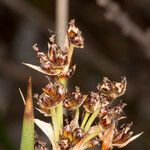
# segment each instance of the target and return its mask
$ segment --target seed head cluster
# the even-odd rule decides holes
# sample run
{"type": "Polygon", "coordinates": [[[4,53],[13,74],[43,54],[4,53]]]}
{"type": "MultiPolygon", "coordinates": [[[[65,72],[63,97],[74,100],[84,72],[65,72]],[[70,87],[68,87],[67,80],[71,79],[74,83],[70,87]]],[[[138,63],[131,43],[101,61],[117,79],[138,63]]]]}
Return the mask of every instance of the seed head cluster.
{"type": "MultiPolygon", "coordinates": [[[[123,95],[126,90],[127,82],[126,77],[121,77],[121,82],[111,81],[106,77],[103,78],[102,82],[98,84],[94,91],[90,91],[86,93],[81,92],[80,88],[76,86],[74,91],[70,91],[65,84],[67,79],[71,77],[75,73],[76,66],[71,64],[72,57],[74,48],[84,48],[84,40],[80,30],[75,24],[75,20],[71,20],[68,26],[65,40],[64,49],[58,46],[56,42],[55,35],[51,35],[49,39],[47,53],[43,53],[38,47],[36,43],[33,48],[39,61],[39,66],[35,67],[30,65],[30,67],[47,75],[51,78],[45,87],[43,87],[40,94],[35,94],[34,97],[36,98],[38,106],[36,109],[47,117],[52,117],[52,124],[54,132],[50,142],[56,144],[52,144],[54,150],[71,150],[92,148],[97,145],[101,145],[101,150],[109,150],[114,148],[112,147],[116,147],[120,148],[125,146],[129,143],[141,135],[139,134],[132,136],[133,132],[130,129],[133,123],[120,125],[120,120],[127,118],[123,110],[126,105],[124,102],[120,101],[117,103],[116,99],[123,95]],[[64,109],[66,114],[60,114],[60,108],[64,109]],[[56,111],[56,116],[52,115],[56,111]],[[65,123],[65,118],[67,118],[67,123],[65,123]],[[62,124],[59,123],[62,118],[62,124]]],[[[45,145],[37,141],[35,147],[38,147],[37,144],[42,148],[38,150],[43,150],[45,145]]]]}

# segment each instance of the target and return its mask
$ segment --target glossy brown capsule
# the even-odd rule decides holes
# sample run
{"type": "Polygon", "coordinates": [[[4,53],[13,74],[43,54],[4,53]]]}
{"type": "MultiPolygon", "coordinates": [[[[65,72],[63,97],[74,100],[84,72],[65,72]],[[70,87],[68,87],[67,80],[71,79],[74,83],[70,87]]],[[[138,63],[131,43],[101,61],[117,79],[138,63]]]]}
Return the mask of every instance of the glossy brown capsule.
{"type": "Polygon", "coordinates": [[[102,83],[98,84],[97,88],[99,91],[101,98],[107,101],[111,101],[117,98],[118,97],[119,97],[125,93],[126,89],[127,82],[125,77],[122,77],[122,78],[121,82],[114,82],[116,81],[111,82],[106,76],[105,78],[104,76],[103,81],[102,83]]]}
{"type": "Polygon", "coordinates": [[[63,102],[65,108],[69,110],[74,110],[82,105],[85,100],[87,96],[88,95],[84,95],[80,92],[80,88],[76,86],[75,89],[75,91],[71,93],[68,93],[67,97],[66,98],[63,102]]]}
{"type": "Polygon", "coordinates": [[[56,105],[65,99],[67,92],[66,87],[65,89],[64,85],[59,82],[54,82],[56,83],[49,82],[43,90],[42,94],[38,95],[37,93],[36,97],[38,101],[39,109],[42,108],[41,111],[45,110],[43,109],[45,108],[46,110],[49,109],[56,107],[56,105]]]}
{"type": "Polygon", "coordinates": [[[83,106],[86,111],[90,113],[92,113],[98,108],[101,106],[100,99],[100,97],[98,93],[92,92],[87,96],[87,97],[85,101],[83,106]]]}
{"type": "Polygon", "coordinates": [[[71,44],[75,47],[82,48],[84,47],[84,40],[81,34],[81,32],[75,25],[75,20],[71,20],[69,24],[69,26],[67,32],[68,39],[71,44]]]}

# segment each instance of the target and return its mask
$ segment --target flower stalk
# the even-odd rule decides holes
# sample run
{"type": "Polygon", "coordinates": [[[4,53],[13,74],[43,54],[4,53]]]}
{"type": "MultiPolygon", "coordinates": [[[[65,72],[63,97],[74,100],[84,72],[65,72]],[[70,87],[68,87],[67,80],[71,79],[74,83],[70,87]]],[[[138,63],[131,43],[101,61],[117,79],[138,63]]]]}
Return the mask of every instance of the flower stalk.
{"type": "Polygon", "coordinates": [[[93,122],[98,115],[100,111],[100,108],[97,108],[97,109],[90,117],[86,124],[84,130],[85,128],[85,132],[87,132],[91,126],[93,122]]]}
{"type": "Polygon", "coordinates": [[[84,118],[81,124],[81,128],[85,129],[84,128],[84,127],[89,117],[90,113],[86,112],[84,116],[84,118]]]}
{"type": "Polygon", "coordinates": [[[58,119],[56,116],[57,116],[56,110],[57,109],[54,108],[50,109],[50,110],[52,121],[54,132],[55,142],[57,143],[59,140],[59,132],[58,128],[59,126],[57,118],[58,119]]]}

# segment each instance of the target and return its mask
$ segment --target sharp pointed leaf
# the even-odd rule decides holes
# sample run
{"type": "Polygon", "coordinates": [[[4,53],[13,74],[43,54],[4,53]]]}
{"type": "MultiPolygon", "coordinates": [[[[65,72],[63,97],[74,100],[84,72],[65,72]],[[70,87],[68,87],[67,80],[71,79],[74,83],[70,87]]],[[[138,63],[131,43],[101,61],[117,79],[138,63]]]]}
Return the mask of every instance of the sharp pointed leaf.
{"type": "Polygon", "coordinates": [[[28,86],[26,100],[24,114],[23,123],[22,132],[21,145],[20,150],[34,150],[34,113],[33,109],[32,94],[32,89],[31,76],[28,82],[28,86]]]}

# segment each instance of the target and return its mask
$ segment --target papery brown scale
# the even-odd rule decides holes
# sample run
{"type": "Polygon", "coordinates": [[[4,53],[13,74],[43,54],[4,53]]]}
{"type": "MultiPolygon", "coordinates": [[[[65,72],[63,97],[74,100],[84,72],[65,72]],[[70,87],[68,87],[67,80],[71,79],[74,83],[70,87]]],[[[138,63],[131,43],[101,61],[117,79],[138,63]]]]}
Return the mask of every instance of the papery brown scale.
{"type": "Polygon", "coordinates": [[[80,128],[77,128],[73,130],[73,137],[72,141],[73,145],[77,144],[81,139],[85,137],[86,134],[84,130],[80,128]]]}
{"type": "Polygon", "coordinates": [[[104,77],[103,80],[103,82],[97,86],[97,88],[99,91],[102,99],[104,99],[109,102],[110,102],[120,96],[123,95],[126,89],[127,82],[125,77],[122,77],[122,78],[121,82],[114,82],[116,81],[111,82],[107,77],[104,77]]]}
{"type": "Polygon", "coordinates": [[[69,150],[70,149],[72,144],[70,140],[67,138],[62,138],[58,143],[59,146],[61,150],[69,150]]]}
{"type": "Polygon", "coordinates": [[[121,144],[119,145],[126,143],[131,137],[133,133],[134,132],[130,131],[130,126],[131,128],[132,124],[132,123],[125,125],[124,125],[119,129],[115,128],[115,130],[113,140],[113,144],[117,145],[121,144]]]}
{"type": "Polygon", "coordinates": [[[84,108],[87,112],[92,113],[98,108],[101,106],[99,94],[94,92],[91,92],[87,97],[83,106],[84,108]]]}
{"type": "Polygon", "coordinates": [[[54,107],[58,104],[65,99],[67,92],[67,91],[63,85],[61,83],[57,82],[53,83],[49,82],[45,87],[44,89],[43,87],[43,91],[42,94],[41,94],[38,96],[36,96],[36,99],[38,99],[38,102],[39,108],[43,108],[41,110],[42,113],[43,111],[43,109],[50,109],[54,107]]]}
{"type": "Polygon", "coordinates": [[[63,77],[71,78],[73,75],[75,71],[76,67],[76,65],[75,65],[71,67],[70,67],[68,71],[66,72],[62,72],[60,76],[63,77]]]}
{"type": "Polygon", "coordinates": [[[62,137],[67,138],[71,141],[72,141],[73,132],[72,131],[72,127],[71,129],[70,125],[67,125],[63,128],[62,133],[62,137]]]}
{"type": "Polygon", "coordinates": [[[100,140],[96,137],[87,142],[86,147],[89,148],[94,148],[95,146],[100,144],[100,140]]]}
{"type": "Polygon", "coordinates": [[[81,34],[81,32],[75,25],[75,20],[71,20],[69,24],[69,26],[67,31],[68,39],[71,44],[76,47],[83,48],[84,46],[84,40],[81,34]]]}
{"type": "Polygon", "coordinates": [[[36,43],[33,47],[33,48],[35,51],[37,55],[38,60],[39,58],[40,64],[44,71],[45,70],[46,71],[51,70],[51,65],[47,56],[42,52],[40,52],[38,46],[37,48],[37,44],[36,43]]]}
{"type": "Polygon", "coordinates": [[[75,90],[75,92],[73,92],[67,95],[66,99],[63,101],[64,107],[69,110],[73,110],[81,106],[85,100],[87,96],[88,95],[85,95],[81,94],[79,87],[76,87],[75,90]]]}
{"type": "Polygon", "coordinates": [[[112,108],[107,108],[106,106],[107,110],[106,112],[105,109],[105,107],[101,109],[103,109],[104,109],[104,112],[101,111],[103,110],[101,110],[99,115],[100,117],[100,124],[107,128],[111,124],[113,120],[118,121],[124,118],[125,118],[123,111],[123,109],[126,105],[126,104],[121,102],[112,108]]]}
{"type": "Polygon", "coordinates": [[[50,38],[50,43],[48,43],[48,52],[47,54],[50,61],[54,66],[52,67],[60,67],[67,64],[68,57],[67,53],[66,53],[63,51],[61,49],[56,43],[54,37],[54,36],[53,34],[50,38]]]}
{"type": "Polygon", "coordinates": [[[53,105],[52,102],[53,104],[51,97],[46,94],[43,94],[40,100],[41,100],[39,103],[40,106],[44,108],[51,109],[49,108],[53,105]]]}

